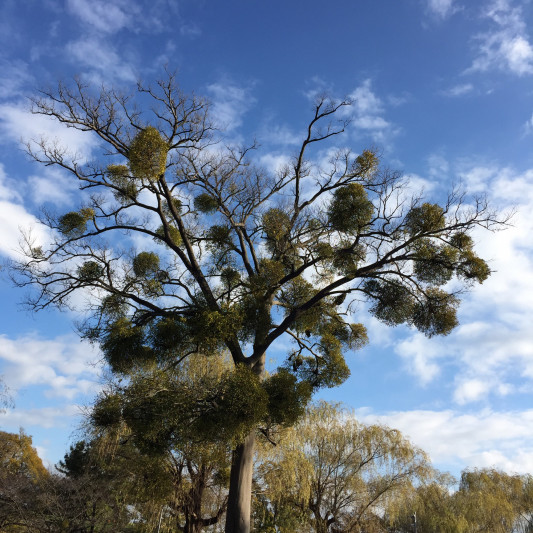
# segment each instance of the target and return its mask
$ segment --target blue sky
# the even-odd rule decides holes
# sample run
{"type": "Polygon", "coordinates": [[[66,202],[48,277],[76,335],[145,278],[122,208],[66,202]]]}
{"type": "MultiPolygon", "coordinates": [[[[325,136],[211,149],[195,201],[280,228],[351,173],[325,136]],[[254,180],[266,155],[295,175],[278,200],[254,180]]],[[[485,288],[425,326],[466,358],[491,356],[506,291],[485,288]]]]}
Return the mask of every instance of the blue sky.
{"type": "MultiPolygon", "coordinates": [[[[408,328],[389,329],[359,312],[369,330],[370,346],[348,357],[353,376],[340,388],[324,392],[321,397],[350,405],[362,421],[381,421],[398,428],[431,454],[436,466],[456,472],[468,466],[493,466],[515,472],[533,472],[533,167],[533,4],[528,0],[381,0],[282,1],[63,0],[3,0],[0,7],[0,255],[3,260],[16,257],[21,228],[33,228],[35,235],[44,237],[34,218],[42,205],[65,212],[76,199],[76,185],[59,171],[31,164],[21,149],[20,139],[54,138],[89,157],[95,147],[90,138],[29,114],[27,98],[40,88],[77,75],[92,84],[107,84],[129,91],[138,79],[149,82],[162,75],[164,66],[177,71],[182,88],[211,98],[216,117],[233,140],[259,140],[261,162],[271,169],[292,155],[311,111],[309,95],[321,91],[354,98],[353,121],[341,142],[357,151],[370,146],[379,148],[385,164],[402,172],[432,200],[442,199],[453,184],[462,183],[472,193],[486,193],[498,209],[517,209],[512,228],[496,234],[478,233],[478,250],[495,271],[491,278],[463,298],[459,326],[449,337],[428,339],[408,328]]],[[[46,311],[33,316],[19,306],[24,292],[13,288],[5,275],[0,281],[0,368],[16,404],[0,417],[0,428],[13,432],[24,426],[46,462],[57,463],[75,437],[81,405],[88,404],[102,385],[100,355],[95,349],[80,342],[74,331],[75,312],[46,311]]]]}

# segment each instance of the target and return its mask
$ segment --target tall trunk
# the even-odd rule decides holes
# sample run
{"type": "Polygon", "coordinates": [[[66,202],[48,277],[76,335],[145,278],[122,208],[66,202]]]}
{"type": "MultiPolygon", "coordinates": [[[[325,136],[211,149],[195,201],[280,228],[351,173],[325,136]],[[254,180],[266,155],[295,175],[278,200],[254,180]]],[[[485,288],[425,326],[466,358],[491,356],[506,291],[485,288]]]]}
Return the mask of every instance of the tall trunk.
{"type": "MultiPolygon", "coordinates": [[[[225,533],[249,533],[251,524],[251,500],[255,435],[255,427],[247,436],[242,443],[233,450],[226,518],[225,533]]],[[[251,369],[263,380],[264,374],[266,353],[263,354],[251,369]]],[[[263,331],[257,332],[256,339],[264,337],[268,331],[267,326],[263,331]]],[[[270,307],[265,306],[264,314],[269,312],[270,307]]]]}
{"type": "Polygon", "coordinates": [[[251,430],[253,431],[245,438],[244,442],[236,447],[233,452],[232,463],[230,477],[230,484],[225,529],[225,533],[250,533],[251,509],[251,497],[253,466],[253,460],[255,437],[255,430],[251,430]]]}

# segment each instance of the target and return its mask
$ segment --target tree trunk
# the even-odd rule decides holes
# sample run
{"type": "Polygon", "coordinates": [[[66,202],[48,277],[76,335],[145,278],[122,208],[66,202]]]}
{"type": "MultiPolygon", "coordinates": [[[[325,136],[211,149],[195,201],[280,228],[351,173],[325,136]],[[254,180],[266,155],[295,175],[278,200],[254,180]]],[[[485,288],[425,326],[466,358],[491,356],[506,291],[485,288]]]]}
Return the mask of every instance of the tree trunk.
{"type": "MultiPolygon", "coordinates": [[[[255,436],[255,427],[247,436],[244,441],[233,450],[226,518],[225,533],[249,533],[251,524],[251,500],[255,436]]],[[[264,352],[252,368],[253,372],[257,374],[260,380],[264,378],[264,373],[266,354],[264,352]]],[[[256,337],[256,341],[268,332],[268,327],[264,332],[259,332],[256,337]]]]}
{"type": "Polygon", "coordinates": [[[236,447],[233,452],[232,463],[230,477],[230,484],[225,529],[225,533],[250,533],[251,509],[251,497],[253,466],[253,460],[255,437],[255,430],[252,430],[250,434],[245,438],[244,442],[236,447]]]}

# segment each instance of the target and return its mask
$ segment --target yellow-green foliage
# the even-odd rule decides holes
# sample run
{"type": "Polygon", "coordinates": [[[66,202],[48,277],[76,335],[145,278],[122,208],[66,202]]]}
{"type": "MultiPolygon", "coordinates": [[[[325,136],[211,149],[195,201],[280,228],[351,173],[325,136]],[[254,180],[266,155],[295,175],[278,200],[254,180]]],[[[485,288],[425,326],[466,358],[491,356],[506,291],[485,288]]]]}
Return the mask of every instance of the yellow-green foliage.
{"type": "Polygon", "coordinates": [[[121,316],[124,316],[126,311],[126,303],[123,297],[119,295],[115,294],[110,294],[102,299],[101,307],[101,311],[103,315],[107,318],[115,319],[121,316]]]}
{"type": "Polygon", "coordinates": [[[329,320],[324,320],[321,325],[320,330],[321,334],[323,335],[327,334],[332,335],[346,348],[356,350],[363,348],[368,342],[367,330],[363,324],[357,323],[352,323],[348,324],[341,320],[339,316],[331,312],[332,316],[329,320]]]}
{"type": "Polygon", "coordinates": [[[205,445],[205,451],[209,453],[209,443],[235,446],[259,423],[267,419],[268,395],[259,378],[250,368],[240,365],[231,369],[219,355],[206,359],[202,353],[181,364],[178,374],[154,368],[133,374],[129,385],[118,394],[105,395],[98,401],[92,417],[97,425],[115,425],[124,421],[131,430],[137,445],[145,452],[162,452],[170,446],[187,447],[194,441],[196,447],[205,445]]]}
{"type": "Polygon", "coordinates": [[[350,375],[350,371],[342,353],[342,344],[335,335],[328,333],[324,333],[320,339],[319,350],[323,356],[314,361],[316,368],[309,368],[309,371],[316,372],[316,377],[315,386],[320,387],[326,387],[330,388],[342,384],[350,375]]]}
{"type": "Polygon", "coordinates": [[[179,353],[189,338],[190,333],[185,318],[166,317],[154,323],[150,326],[149,335],[150,342],[154,349],[163,356],[166,354],[172,354],[179,353]]]}
{"type": "Polygon", "coordinates": [[[278,208],[272,208],[265,212],[262,218],[263,229],[268,239],[274,241],[278,241],[287,235],[290,230],[290,216],[282,210],[278,208]]]}
{"type": "Polygon", "coordinates": [[[122,416],[122,399],[119,394],[115,394],[103,393],[97,400],[91,412],[91,422],[98,428],[106,428],[117,425],[121,422],[122,416]]]}
{"type": "Polygon", "coordinates": [[[459,231],[460,232],[454,233],[450,239],[450,245],[460,250],[471,250],[473,246],[473,239],[467,234],[463,232],[459,231]]]}
{"type": "MultiPolygon", "coordinates": [[[[182,207],[182,203],[180,199],[178,198],[172,197],[170,203],[171,203],[174,210],[179,214],[180,214],[182,207]]],[[[170,215],[172,214],[172,210],[170,207],[170,205],[166,205],[165,208],[166,212],[170,215]]]]}
{"type": "Polygon", "coordinates": [[[260,276],[258,276],[253,280],[257,287],[263,290],[274,286],[285,276],[286,272],[285,266],[281,262],[265,258],[260,260],[260,276]]]}
{"type": "Polygon", "coordinates": [[[136,200],[138,193],[138,189],[134,179],[130,175],[130,169],[125,165],[109,165],[106,170],[107,176],[111,183],[117,187],[113,192],[116,199],[122,203],[127,203],[136,200]]]}
{"type": "Polygon", "coordinates": [[[378,167],[379,163],[379,159],[375,152],[369,150],[365,150],[355,159],[355,173],[359,176],[365,177],[372,174],[378,167]]]}
{"type": "Polygon", "coordinates": [[[491,272],[490,268],[484,260],[475,255],[474,251],[466,250],[460,254],[460,261],[457,270],[457,275],[467,280],[474,280],[481,283],[487,279],[491,272]]]}
{"type": "Polygon", "coordinates": [[[405,217],[405,225],[410,235],[437,231],[444,228],[446,222],[443,208],[437,204],[423,203],[422,205],[412,208],[405,217]]]}
{"type": "Polygon", "coordinates": [[[342,187],[335,190],[332,201],[328,209],[328,219],[332,228],[337,231],[350,234],[356,234],[360,232],[362,228],[370,223],[375,209],[373,204],[369,199],[366,191],[363,185],[359,183],[352,183],[346,186],[342,187]]]}
{"type": "Polygon", "coordinates": [[[232,267],[226,267],[221,270],[220,275],[221,280],[227,288],[231,288],[240,282],[241,278],[240,272],[232,267]]]}
{"type": "Polygon", "coordinates": [[[244,316],[244,311],[240,306],[230,305],[222,305],[220,311],[212,311],[206,308],[202,309],[200,308],[195,316],[188,321],[193,341],[197,343],[206,353],[216,350],[223,346],[224,340],[238,334],[243,324],[244,316]]]}
{"type": "Polygon", "coordinates": [[[392,326],[401,324],[409,320],[413,312],[415,302],[411,293],[406,287],[395,281],[387,282],[374,280],[370,280],[364,284],[365,290],[370,297],[374,299],[374,302],[370,309],[371,314],[386,324],[392,326]]]}
{"type": "Polygon", "coordinates": [[[218,440],[235,444],[240,443],[252,428],[256,427],[267,416],[268,395],[259,378],[249,367],[238,364],[234,371],[227,373],[219,383],[211,405],[197,419],[193,424],[195,431],[200,435],[209,440],[218,440]]]}
{"type": "MultiPolygon", "coordinates": [[[[280,302],[284,304],[285,308],[285,314],[287,314],[293,309],[300,306],[308,301],[317,292],[311,283],[301,277],[296,277],[284,286],[279,297],[280,302]]],[[[317,325],[324,311],[324,303],[320,302],[309,309],[300,313],[295,322],[294,329],[301,332],[308,330],[313,330],[317,325]]]]}
{"type": "Polygon", "coordinates": [[[291,426],[303,415],[305,408],[311,397],[312,392],[312,388],[308,382],[297,382],[297,378],[286,369],[280,368],[277,372],[264,380],[263,386],[268,396],[268,405],[267,407],[269,422],[275,424],[287,426],[291,426]]]}
{"type": "Polygon", "coordinates": [[[218,202],[216,198],[207,193],[202,193],[194,198],[194,205],[197,210],[203,213],[208,214],[215,212],[218,208],[218,202]]]}
{"type": "Polygon", "coordinates": [[[231,247],[233,243],[231,235],[231,229],[229,226],[219,225],[214,225],[209,228],[206,236],[208,240],[208,245],[211,250],[215,251],[226,250],[231,247]]]}
{"type": "Polygon", "coordinates": [[[334,257],[334,249],[329,243],[325,242],[317,242],[313,250],[318,257],[323,260],[328,260],[334,257]]]}
{"type": "Polygon", "coordinates": [[[93,282],[97,280],[102,277],[104,273],[104,269],[102,265],[95,261],[86,261],[78,268],[77,273],[79,280],[85,282],[93,282]]]}
{"type": "Polygon", "coordinates": [[[426,291],[424,298],[415,304],[413,313],[410,322],[420,331],[429,337],[436,335],[448,335],[458,323],[457,316],[457,308],[460,302],[456,297],[437,288],[430,287],[426,291]]]}
{"type": "Polygon", "coordinates": [[[352,247],[348,247],[341,244],[338,249],[334,252],[332,264],[335,269],[340,273],[346,275],[354,275],[356,272],[359,265],[366,257],[366,251],[363,245],[359,245],[352,247]]]}
{"type": "Polygon", "coordinates": [[[133,260],[133,270],[136,276],[144,278],[152,276],[158,272],[160,260],[158,255],[153,252],[141,252],[137,254],[133,260]]]}
{"type": "Polygon", "coordinates": [[[67,213],[59,218],[59,223],[58,225],[60,232],[67,236],[72,237],[81,235],[86,230],[87,222],[94,217],[94,210],[91,208],[83,208],[78,212],[75,211],[67,213]]]}
{"type": "Polygon", "coordinates": [[[156,181],[165,173],[168,148],[168,144],[161,136],[156,128],[149,126],[138,133],[133,140],[129,148],[129,164],[132,174],[139,179],[145,179],[151,181],[156,181]]]}
{"type": "Polygon", "coordinates": [[[377,513],[381,514],[386,506],[396,502],[406,502],[407,498],[413,491],[413,484],[427,482],[433,475],[433,471],[425,454],[405,439],[399,432],[380,425],[366,426],[358,423],[350,413],[344,412],[332,405],[323,402],[308,409],[306,416],[292,428],[283,434],[278,446],[261,449],[262,455],[258,467],[258,477],[262,481],[264,494],[274,506],[286,506],[301,517],[301,531],[327,531],[326,520],[334,521],[336,529],[340,531],[379,531],[371,527],[377,513]]]}
{"type": "Polygon", "coordinates": [[[32,438],[21,431],[17,434],[0,431],[0,462],[2,474],[17,475],[22,475],[36,482],[49,477],[49,473],[45,468],[35,449],[32,445],[32,438]]]}
{"type": "Polygon", "coordinates": [[[355,350],[363,348],[368,342],[368,338],[367,331],[364,325],[360,323],[352,323],[348,325],[350,329],[350,334],[348,342],[348,345],[350,348],[355,350]]]}
{"type": "Polygon", "coordinates": [[[369,311],[377,318],[388,325],[392,326],[404,323],[410,324],[429,337],[448,334],[458,323],[456,314],[459,301],[455,296],[435,287],[428,287],[421,291],[417,291],[416,295],[407,287],[396,281],[387,282],[375,280],[369,280],[364,286],[366,294],[375,301],[369,311]]]}
{"type": "Polygon", "coordinates": [[[453,275],[455,268],[458,255],[458,250],[452,246],[440,246],[428,239],[423,239],[417,242],[414,258],[414,272],[419,280],[428,283],[436,285],[441,285],[449,281],[453,275]]]}
{"type": "Polygon", "coordinates": [[[144,331],[141,327],[133,325],[130,320],[125,317],[121,317],[110,324],[104,336],[101,346],[107,361],[115,372],[122,373],[128,372],[137,365],[142,365],[152,362],[154,358],[153,352],[145,343],[144,331]]]}
{"type": "MultiPolygon", "coordinates": [[[[183,241],[182,240],[181,235],[177,227],[172,225],[168,225],[168,231],[169,237],[171,241],[174,246],[181,246],[183,241]]],[[[161,240],[166,240],[165,231],[164,227],[162,224],[155,232],[161,240]]]]}

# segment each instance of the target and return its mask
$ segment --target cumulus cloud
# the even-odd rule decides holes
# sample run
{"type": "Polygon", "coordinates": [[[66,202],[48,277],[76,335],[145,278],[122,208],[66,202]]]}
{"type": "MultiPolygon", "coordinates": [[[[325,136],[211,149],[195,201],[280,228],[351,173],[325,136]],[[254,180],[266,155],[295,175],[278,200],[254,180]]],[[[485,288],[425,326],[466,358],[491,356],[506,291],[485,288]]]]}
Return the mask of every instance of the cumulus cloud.
{"type": "Polygon", "coordinates": [[[285,147],[295,146],[301,144],[303,137],[293,130],[284,124],[276,124],[273,119],[265,122],[262,127],[259,136],[261,143],[267,143],[270,145],[285,147]]]}
{"type": "Polygon", "coordinates": [[[476,166],[459,173],[467,189],[488,194],[492,202],[503,209],[513,205],[517,210],[512,226],[504,231],[493,233],[480,230],[473,235],[478,253],[488,261],[493,273],[482,285],[476,285],[471,292],[464,295],[459,315],[460,326],[446,338],[427,339],[419,333],[411,333],[393,347],[405,364],[407,369],[417,377],[422,385],[427,385],[439,376],[444,363],[456,373],[452,385],[453,400],[460,405],[476,402],[489,402],[491,397],[500,397],[529,390],[533,385],[533,332],[529,320],[533,313],[533,245],[531,241],[533,222],[529,215],[533,210],[533,169],[519,174],[510,169],[487,166],[476,166]]]}
{"type": "Polygon", "coordinates": [[[90,159],[93,150],[98,143],[96,138],[88,134],[66,126],[48,117],[31,114],[26,104],[21,102],[0,104],[0,141],[9,142],[20,144],[21,140],[24,142],[37,141],[44,139],[68,150],[69,154],[74,154],[83,159],[90,159]]]}
{"type": "Polygon", "coordinates": [[[43,339],[37,336],[27,335],[14,339],[4,335],[0,335],[0,358],[3,362],[3,372],[6,382],[12,390],[17,391],[33,386],[44,387],[44,394],[49,397],[57,397],[71,400],[77,396],[92,393],[98,389],[97,377],[98,371],[94,364],[101,357],[98,351],[86,342],[81,342],[78,336],[72,334],[50,339],[43,339]]]}
{"type": "Polygon", "coordinates": [[[362,134],[369,135],[372,140],[381,144],[386,144],[394,136],[398,133],[398,127],[387,120],[383,117],[385,110],[383,100],[376,94],[372,88],[372,79],[367,79],[352,91],[350,98],[354,101],[350,112],[354,113],[352,124],[357,134],[362,134]]]}
{"type": "Polygon", "coordinates": [[[22,204],[22,197],[20,189],[16,187],[15,180],[9,178],[4,169],[3,165],[0,162],[0,255],[13,259],[19,257],[21,233],[21,230],[27,232],[31,230],[31,235],[37,245],[41,245],[48,242],[49,235],[47,229],[39,223],[35,216],[28,212],[22,204]]]}
{"type": "MultiPolygon", "coordinates": [[[[76,416],[80,414],[80,406],[73,404],[69,404],[57,407],[48,407],[25,409],[16,408],[7,410],[2,416],[2,426],[7,429],[13,432],[18,432],[18,428],[23,427],[27,428],[31,426],[49,429],[56,428],[64,428],[69,427],[72,422],[72,417],[76,416]]],[[[38,453],[43,458],[43,453],[38,453]]]]}
{"type": "Polygon", "coordinates": [[[486,410],[474,413],[464,413],[453,410],[436,411],[432,410],[421,410],[375,413],[368,409],[360,409],[355,412],[357,419],[367,423],[381,423],[398,429],[418,446],[427,451],[438,468],[449,468],[457,471],[464,468],[499,468],[509,472],[530,473],[533,469],[533,410],[501,412],[486,410]]]}
{"type": "Polygon", "coordinates": [[[494,0],[482,11],[482,16],[490,21],[492,27],[489,31],[479,34],[475,38],[477,55],[467,72],[479,71],[483,72],[494,69],[508,71],[519,76],[533,74],[533,48],[527,30],[521,7],[512,4],[510,0],[494,0]]]}
{"type": "Polygon", "coordinates": [[[437,360],[441,354],[436,344],[427,342],[425,337],[418,335],[415,335],[395,344],[395,351],[401,358],[405,360],[408,370],[417,377],[424,387],[439,375],[440,369],[437,360]]]}
{"type": "MultiPolygon", "coordinates": [[[[30,176],[28,180],[22,182],[18,176],[9,176],[0,164],[0,254],[12,258],[17,258],[20,249],[21,231],[27,235],[30,233],[35,245],[44,245],[49,242],[50,234],[48,228],[40,224],[37,218],[28,208],[25,201],[32,201],[39,206],[46,202],[50,202],[56,205],[62,205],[69,201],[71,192],[78,186],[72,179],[56,168],[40,168],[40,173],[30,176]]],[[[0,104],[0,124],[2,128],[1,141],[19,144],[20,138],[37,141],[43,138],[59,147],[68,147],[69,153],[83,159],[89,159],[97,142],[95,138],[39,115],[31,115],[25,105],[17,103],[11,104],[0,104]]]]}

